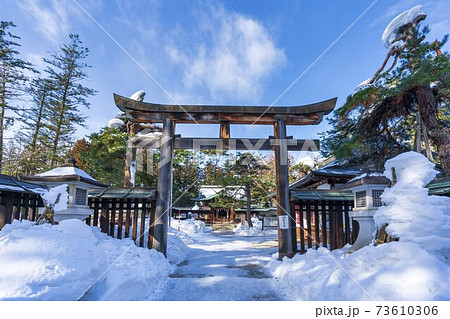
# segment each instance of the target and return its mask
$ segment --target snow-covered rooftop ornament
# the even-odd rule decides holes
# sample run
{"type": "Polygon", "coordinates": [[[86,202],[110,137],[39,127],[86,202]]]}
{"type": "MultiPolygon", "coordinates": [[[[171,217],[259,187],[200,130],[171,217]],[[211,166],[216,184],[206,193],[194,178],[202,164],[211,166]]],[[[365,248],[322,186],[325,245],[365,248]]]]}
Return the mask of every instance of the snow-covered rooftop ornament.
{"type": "Polygon", "coordinates": [[[126,116],[125,112],[121,111],[119,111],[115,116],[114,118],[118,119],[122,119],[122,118],[126,117],[126,116]]]}
{"type": "Polygon", "coordinates": [[[408,24],[413,22],[421,16],[427,17],[425,13],[421,12],[422,5],[418,5],[402,13],[392,20],[386,28],[382,36],[382,42],[384,46],[389,50],[393,45],[398,46],[398,39],[401,35],[400,31],[402,27],[408,24]]]}
{"type": "Polygon", "coordinates": [[[110,128],[116,128],[118,129],[124,126],[125,124],[122,120],[117,118],[112,118],[114,119],[109,120],[107,126],[110,128]]]}
{"type": "Polygon", "coordinates": [[[146,91],[140,90],[136,92],[130,96],[130,99],[135,100],[141,102],[142,102],[146,93],[144,92],[146,91]]]}

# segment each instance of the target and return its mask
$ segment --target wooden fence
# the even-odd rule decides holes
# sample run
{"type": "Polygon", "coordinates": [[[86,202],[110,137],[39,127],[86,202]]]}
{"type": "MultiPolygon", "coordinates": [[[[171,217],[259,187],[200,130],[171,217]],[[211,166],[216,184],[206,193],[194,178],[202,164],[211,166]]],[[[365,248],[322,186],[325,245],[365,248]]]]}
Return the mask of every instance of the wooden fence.
{"type": "Polygon", "coordinates": [[[36,221],[38,217],[38,208],[43,207],[43,203],[41,198],[39,194],[20,192],[4,191],[0,191],[0,231],[5,224],[10,224],[14,219],[19,220],[23,220],[36,221]]]}
{"type": "Polygon", "coordinates": [[[358,232],[358,224],[349,217],[349,213],[353,208],[353,201],[340,200],[336,201],[320,200],[306,200],[302,199],[291,202],[291,207],[295,210],[297,229],[297,241],[299,245],[298,251],[304,253],[309,248],[317,248],[322,246],[332,250],[344,247],[347,243],[352,244],[355,242],[358,232]]]}
{"type": "Polygon", "coordinates": [[[86,224],[93,226],[99,226],[101,231],[112,237],[120,239],[125,238],[131,238],[135,243],[141,247],[147,246],[150,249],[153,236],[153,229],[155,204],[155,200],[149,200],[145,198],[97,198],[93,197],[89,199],[89,205],[94,211],[93,215],[89,216],[86,220],[86,224]]]}

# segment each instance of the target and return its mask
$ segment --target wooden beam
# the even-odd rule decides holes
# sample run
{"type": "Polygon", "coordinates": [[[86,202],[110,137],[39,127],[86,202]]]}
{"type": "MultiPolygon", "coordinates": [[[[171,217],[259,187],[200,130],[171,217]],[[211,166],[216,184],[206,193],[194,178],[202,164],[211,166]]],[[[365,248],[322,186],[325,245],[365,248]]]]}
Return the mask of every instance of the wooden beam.
{"type": "Polygon", "coordinates": [[[283,107],[277,106],[241,106],[207,105],[168,105],[142,102],[129,99],[119,95],[114,94],[115,103],[121,110],[125,112],[127,117],[136,122],[148,123],[157,122],[164,122],[167,120],[173,120],[178,123],[221,124],[219,123],[228,122],[232,124],[244,124],[273,125],[277,120],[282,120],[288,125],[304,125],[317,124],[321,122],[324,115],[328,114],[334,109],[337,98],[335,98],[307,105],[283,107]]]}
{"type": "Polygon", "coordinates": [[[173,143],[175,132],[175,121],[171,120],[165,120],[162,131],[162,137],[161,154],[158,175],[158,181],[156,199],[154,230],[153,242],[151,247],[161,252],[167,257],[167,237],[170,205],[171,205],[172,189],[172,170],[173,148],[173,143]]]}
{"type": "MultiPolygon", "coordinates": [[[[278,142],[275,138],[228,138],[184,138],[177,135],[174,140],[174,149],[197,149],[238,150],[259,151],[273,150],[278,142]]],[[[307,140],[303,139],[297,139],[287,138],[287,151],[319,151],[319,142],[320,143],[318,139],[307,140]]],[[[146,137],[133,137],[133,144],[143,148],[160,148],[160,137],[146,137]],[[144,141],[148,138],[148,142],[144,141]]]]}
{"type": "Polygon", "coordinates": [[[286,256],[289,258],[293,257],[296,251],[296,243],[292,242],[295,237],[291,232],[296,229],[292,227],[292,223],[295,223],[295,215],[292,216],[290,207],[289,192],[288,156],[286,123],[282,120],[278,120],[274,126],[274,137],[280,142],[275,147],[276,187],[277,185],[276,193],[278,224],[278,249],[279,251],[278,258],[281,259],[286,256]]]}

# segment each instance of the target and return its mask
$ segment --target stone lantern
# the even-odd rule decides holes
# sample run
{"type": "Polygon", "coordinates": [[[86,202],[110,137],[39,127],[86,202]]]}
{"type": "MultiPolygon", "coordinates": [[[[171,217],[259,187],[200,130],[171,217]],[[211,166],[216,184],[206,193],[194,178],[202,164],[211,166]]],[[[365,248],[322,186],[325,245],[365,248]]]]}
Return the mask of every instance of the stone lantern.
{"type": "Polygon", "coordinates": [[[341,189],[347,189],[352,191],[354,195],[354,208],[348,215],[358,222],[359,226],[359,230],[357,238],[355,242],[350,249],[349,252],[353,252],[363,247],[368,245],[372,242],[376,228],[373,217],[378,208],[383,205],[380,197],[386,187],[389,185],[390,181],[380,173],[372,172],[362,174],[362,175],[351,180],[341,187],[341,189]]]}
{"type": "MultiPolygon", "coordinates": [[[[93,213],[93,210],[88,207],[88,189],[103,188],[109,186],[101,183],[76,166],[70,167],[58,167],[43,173],[32,176],[27,176],[20,178],[23,180],[39,183],[50,188],[64,184],[68,184],[68,201],[67,210],[56,212],[54,218],[56,222],[68,219],[78,219],[83,220],[93,213]]],[[[39,213],[44,212],[39,210],[39,213]]]]}

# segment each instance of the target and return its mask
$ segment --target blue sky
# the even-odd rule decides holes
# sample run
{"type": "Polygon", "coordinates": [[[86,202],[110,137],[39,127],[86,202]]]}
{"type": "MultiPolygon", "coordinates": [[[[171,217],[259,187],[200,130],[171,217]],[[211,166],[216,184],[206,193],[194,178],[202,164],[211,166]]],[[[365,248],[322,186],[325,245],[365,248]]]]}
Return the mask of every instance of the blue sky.
{"type": "MultiPolygon", "coordinates": [[[[96,1],[76,0],[179,104],[225,104],[270,105],[372,4],[375,0],[267,1],[160,1],[156,0],[138,1],[96,1]]],[[[88,117],[88,129],[79,129],[76,138],[99,130],[118,111],[113,102],[112,93],[128,96],[140,89],[146,90],[146,101],[176,104],[73,0],[24,0],[20,1],[0,0],[2,10],[0,20],[12,20],[18,26],[14,32],[21,37],[22,55],[36,65],[39,70],[42,66],[41,58],[67,40],[69,33],[77,33],[91,52],[87,62],[91,65],[89,86],[98,90],[98,94],[90,99],[91,108],[82,110],[88,117]]],[[[381,42],[381,36],[386,26],[395,16],[417,4],[423,4],[423,11],[429,15],[425,22],[432,28],[430,38],[440,38],[450,31],[450,7],[445,0],[416,1],[410,0],[379,0],[290,90],[279,99],[275,105],[302,105],[338,96],[337,107],[341,106],[357,84],[371,76],[380,65],[387,52],[381,42]]],[[[176,132],[185,136],[217,137],[219,127],[212,125],[179,125],[176,132]]],[[[234,137],[265,137],[272,134],[272,126],[232,126],[231,133],[234,137]]],[[[316,138],[318,133],[329,129],[326,119],[321,125],[288,128],[288,133],[297,138],[316,138]]]]}

